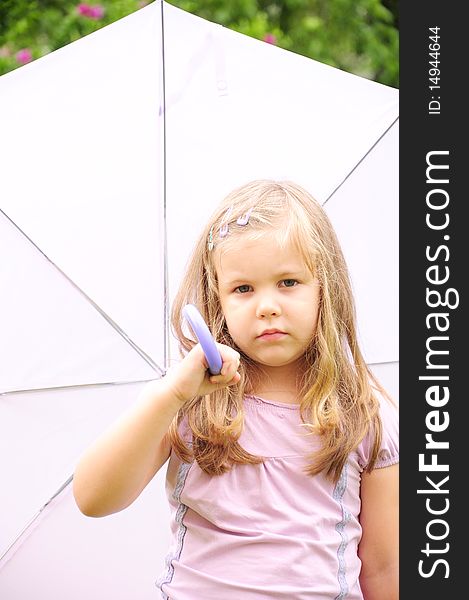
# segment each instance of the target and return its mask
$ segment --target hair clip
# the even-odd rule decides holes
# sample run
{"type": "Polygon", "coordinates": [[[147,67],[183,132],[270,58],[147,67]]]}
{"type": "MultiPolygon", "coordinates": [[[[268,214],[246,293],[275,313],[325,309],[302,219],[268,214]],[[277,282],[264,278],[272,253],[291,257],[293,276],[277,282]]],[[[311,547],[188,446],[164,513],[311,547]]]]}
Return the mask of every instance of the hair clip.
{"type": "Polygon", "coordinates": [[[219,230],[219,235],[221,238],[225,237],[228,233],[229,232],[229,228],[228,223],[229,217],[232,211],[232,206],[230,206],[226,212],[223,218],[222,223],[219,230]]]}
{"type": "Polygon", "coordinates": [[[240,216],[237,220],[237,224],[244,226],[248,224],[253,207],[251,207],[244,215],[240,216]]]}
{"type": "Polygon", "coordinates": [[[213,241],[213,225],[210,229],[208,239],[208,250],[210,251],[212,250],[214,246],[213,241]]]}

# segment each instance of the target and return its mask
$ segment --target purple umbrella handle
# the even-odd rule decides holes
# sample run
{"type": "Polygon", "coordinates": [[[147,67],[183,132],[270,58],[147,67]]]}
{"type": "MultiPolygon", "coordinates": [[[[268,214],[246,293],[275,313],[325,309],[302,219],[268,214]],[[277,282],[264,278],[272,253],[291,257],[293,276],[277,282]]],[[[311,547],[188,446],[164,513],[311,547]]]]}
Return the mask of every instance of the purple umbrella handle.
{"type": "Polygon", "coordinates": [[[209,366],[209,372],[213,375],[217,375],[221,372],[222,364],[222,359],[214,340],[202,316],[196,307],[192,304],[188,304],[183,308],[182,313],[190,325],[200,344],[203,350],[209,366]]]}

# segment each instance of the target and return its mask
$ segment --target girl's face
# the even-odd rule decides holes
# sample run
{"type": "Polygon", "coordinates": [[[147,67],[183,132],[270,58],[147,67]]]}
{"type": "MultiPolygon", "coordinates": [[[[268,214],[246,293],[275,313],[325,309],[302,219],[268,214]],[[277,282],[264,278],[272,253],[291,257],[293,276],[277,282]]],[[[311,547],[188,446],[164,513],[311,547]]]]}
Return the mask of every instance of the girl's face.
{"type": "Polygon", "coordinates": [[[217,251],[215,257],[221,305],[231,337],[242,351],[256,362],[269,367],[283,367],[294,363],[303,356],[316,332],[319,311],[320,289],[318,281],[307,268],[298,250],[292,245],[281,248],[273,235],[266,234],[258,241],[245,240],[217,251]]]}

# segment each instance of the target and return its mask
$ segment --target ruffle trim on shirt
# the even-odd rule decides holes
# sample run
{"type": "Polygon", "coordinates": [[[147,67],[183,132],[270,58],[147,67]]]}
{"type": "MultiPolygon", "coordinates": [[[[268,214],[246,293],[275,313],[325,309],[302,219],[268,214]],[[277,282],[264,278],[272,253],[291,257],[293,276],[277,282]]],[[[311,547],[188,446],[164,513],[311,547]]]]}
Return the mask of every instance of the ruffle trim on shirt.
{"type": "Polygon", "coordinates": [[[335,528],[341,537],[341,541],[337,551],[338,567],[337,576],[340,592],[335,598],[335,600],[343,600],[347,597],[349,589],[346,574],[346,565],[345,554],[349,541],[346,529],[351,520],[352,516],[345,506],[343,500],[345,492],[347,488],[348,470],[348,465],[346,464],[343,469],[333,492],[333,498],[338,503],[342,515],[342,519],[336,523],[335,528]]]}
{"type": "Polygon", "coordinates": [[[181,502],[181,494],[184,487],[187,476],[192,463],[181,463],[178,472],[176,485],[173,494],[173,498],[178,502],[178,506],[175,519],[178,526],[176,537],[176,545],[168,554],[165,559],[165,563],[166,567],[164,571],[157,580],[155,584],[161,591],[164,600],[170,600],[163,590],[163,585],[170,584],[174,575],[174,568],[173,561],[179,560],[182,552],[184,539],[187,529],[183,521],[188,507],[181,502]]]}

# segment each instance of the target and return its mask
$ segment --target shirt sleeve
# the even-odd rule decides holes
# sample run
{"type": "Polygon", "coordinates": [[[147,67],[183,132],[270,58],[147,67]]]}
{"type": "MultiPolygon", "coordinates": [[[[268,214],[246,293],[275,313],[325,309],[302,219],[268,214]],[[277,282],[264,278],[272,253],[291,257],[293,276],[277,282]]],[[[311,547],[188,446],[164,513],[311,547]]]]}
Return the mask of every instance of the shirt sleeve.
{"type": "MultiPolygon", "coordinates": [[[[380,415],[382,423],[382,437],[380,450],[375,464],[375,468],[381,468],[393,465],[399,462],[399,408],[386,398],[380,395],[380,415]]],[[[372,432],[371,430],[357,448],[358,458],[358,462],[361,468],[365,469],[369,462],[372,445],[372,432]]]]}

